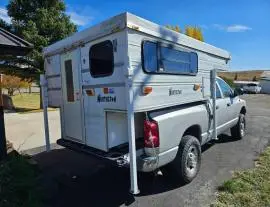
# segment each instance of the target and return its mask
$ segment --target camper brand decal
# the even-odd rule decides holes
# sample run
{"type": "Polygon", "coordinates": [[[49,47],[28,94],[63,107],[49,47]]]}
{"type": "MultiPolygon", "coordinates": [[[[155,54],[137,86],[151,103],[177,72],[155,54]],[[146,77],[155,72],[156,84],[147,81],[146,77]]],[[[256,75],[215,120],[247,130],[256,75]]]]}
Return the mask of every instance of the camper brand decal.
{"type": "Polygon", "coordinates": [[[101,96],[100,93],[97,97],[97,101],[98,103],[105,102],[116,102],[116,96],[101,96]]]}
{"type": "Polygon", "coordinates": [[[169,96],[176,95],[181,95],[182,94],[182,90],[176,89],[174,89],[170,88],[169,91],[169,96]]]}

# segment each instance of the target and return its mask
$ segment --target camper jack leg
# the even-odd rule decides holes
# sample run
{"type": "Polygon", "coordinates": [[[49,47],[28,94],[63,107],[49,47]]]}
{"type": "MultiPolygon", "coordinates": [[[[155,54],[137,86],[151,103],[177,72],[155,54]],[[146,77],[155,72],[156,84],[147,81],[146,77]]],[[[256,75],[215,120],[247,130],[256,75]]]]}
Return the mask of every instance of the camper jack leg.
{"type": "Polygon", "coordinates": [[[211,87],[211,91],[212,105],[213,109],[212,107],[213,117],[213,128],[212,139],[217,140],[218,140],[217,136],[216,121],[216,76],[217,74],[216,69],[212,69],[214,70],[211,70],[211,75],[210,73],[211,80],[211,84],[210,82],[211,87]]]}
{"type": "Polygon", "coordinates": [[[42,98],[43,107],[44,125],[45,139],[46,147],[46,151],[49,152],[50,150],[50,143],[49,132],[48,115],[47,106],[48,108],[48,96],[47,81],[45,77],[45,75],[40,75],[40,83],[42,91],[41,90],[42,98]]]}
{"type": "Polygon", "coordinates": [[[128,99],[129,97],[128,106],[128,128],[129,146],[130,166],[130,181],[131,185],[130,188],[130,192],[134,195],[136,195],[140,193],[139,188],[138,190],[137,174],[136,149],[135,130],[134,116],[133,105],[133,98],[132,81],[129,77],[127,80],[128,99]]]}

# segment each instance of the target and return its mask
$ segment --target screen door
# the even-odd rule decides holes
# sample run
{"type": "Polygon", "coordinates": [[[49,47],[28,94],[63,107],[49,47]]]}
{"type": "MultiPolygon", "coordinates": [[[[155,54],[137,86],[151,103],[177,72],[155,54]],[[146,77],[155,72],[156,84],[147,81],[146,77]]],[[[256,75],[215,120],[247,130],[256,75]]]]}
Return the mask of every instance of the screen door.
{"type": "Polygon", "coordinates": [[[62,74],[63,96],[63,103],[64,133],[65,137],[77,140],[80,142],[83,142],[82,126],[81,101],[81,95],[80,72],[80,51],[81,50],[77,49],[70,52],[66,53],[61,56],[61,68],[62,74]]]}

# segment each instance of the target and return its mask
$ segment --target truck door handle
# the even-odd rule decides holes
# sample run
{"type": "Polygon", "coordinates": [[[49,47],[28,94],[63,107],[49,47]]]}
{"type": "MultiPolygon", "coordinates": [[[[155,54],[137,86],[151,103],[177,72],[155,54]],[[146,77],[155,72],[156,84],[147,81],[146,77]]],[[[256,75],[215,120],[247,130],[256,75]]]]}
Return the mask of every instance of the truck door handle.
{"type": "Polygon", "coordinates": [[[216,106],[216,110],[219,109],[219,106],[216,106]]]}
{"type": "Polygon", "coordinates": [[[229,103],[227,103],[228,108],[231,104],[229,103]]]}

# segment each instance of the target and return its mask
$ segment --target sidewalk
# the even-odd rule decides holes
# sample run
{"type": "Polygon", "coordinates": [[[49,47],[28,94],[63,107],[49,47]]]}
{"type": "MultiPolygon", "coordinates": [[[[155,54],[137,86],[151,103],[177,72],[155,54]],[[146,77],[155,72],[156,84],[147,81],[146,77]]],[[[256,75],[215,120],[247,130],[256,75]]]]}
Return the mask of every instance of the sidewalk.
{"type": "MultiPolygon", "coordinates": [[[[36,113],[21,114],[15,113],[5,113],[5,117],[6,139],[13,143],[13,147],[18,151],[25,151],[37,149],[38,147],[39,151],[43,149],[45,145],[45,141],[43,117],[43,112],[36,113]]],[[[50,140],[51,144],[56,143],[56,140],[60,138],[61,131],[60,124],[60,118],[59,111],[52,111],[48,113],[50,132],[50,140]]]]}

